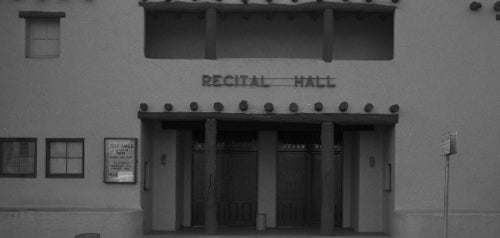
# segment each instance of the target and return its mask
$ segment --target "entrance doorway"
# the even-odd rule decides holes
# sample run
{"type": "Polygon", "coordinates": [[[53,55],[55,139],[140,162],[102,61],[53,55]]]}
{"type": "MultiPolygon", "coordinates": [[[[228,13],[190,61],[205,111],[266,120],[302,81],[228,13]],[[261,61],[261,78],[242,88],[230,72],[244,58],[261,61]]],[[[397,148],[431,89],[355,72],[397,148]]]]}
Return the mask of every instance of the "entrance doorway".
{"type": "MultiPolygon", "coordinates": [[[[320,223],[321,213],[321,193],[322,189],[321,170],[321,146],[319,133],[305,132],[287,132],[279,134],[278,175],[278,226],[284,227],[289,226],[303,226],[316,225],[320,223]]],[[[330,198],[335,200],[335,227],[342,227],[342,170],[341,135],[339,132],[335,137],[336,146],[335,144],[336,179],[335,198],[330,198]]]]}
{"type": "MultiPolygon", "coordinates": [[[[256,135],[255,133],[240,132],[236,133],[220,132],[217,138],[217,174],[215,184],[216,188],[217,208],[217,221],[220,226],[254,226],[257,203],[257,168],[256,135]]],[[[204,146],[202,133],[195,132],[195,140],[193,158],[192,226],[203,226],[205,221],[204,217],[205,213],[205,204],[204,191],[205,187],[204,166],[204,146]]]]}
{"type": "MultiPolygon", "coordinates": [[[[211,187],[217,186],[214,198],[212,214],[218,220],[221,227],[244,226],[248,229],[255,229],[255,214],[265,214],[266,227],[271,228],[291,226],[299,229],[306,228],[318,232],[316,225],[320,223],[322,188],[320,172],[322,168],[320,130],[319,125],[310,125],[279,123],[234,123],[222,121],[218,125],[215,161],[218,171],[211,187]]],[[[193,226],[198,227],[205,225],[205,164],[205,139],[203,123],[171,122],[161,122],[153,120],[146,120],[142,139],[145,145],[142,152],[143,172],[141,199],[144,212],[144,228],[146,232],[176,230],[193,226]]],[[[336,125],[334,137],[334,155],[337,171],[332,174],[336,179],[332,196],[335,208],[335,225],[359,231],[380,231],[386,227],[390,220],[390,212],[386,210],[391,203],[393,194],[389,191],[383,192],[386,184],[394,184],[394,177],[388,167],[395,162],[394,149],[395,151],[394,127],[348,126],[336,125]]]]}

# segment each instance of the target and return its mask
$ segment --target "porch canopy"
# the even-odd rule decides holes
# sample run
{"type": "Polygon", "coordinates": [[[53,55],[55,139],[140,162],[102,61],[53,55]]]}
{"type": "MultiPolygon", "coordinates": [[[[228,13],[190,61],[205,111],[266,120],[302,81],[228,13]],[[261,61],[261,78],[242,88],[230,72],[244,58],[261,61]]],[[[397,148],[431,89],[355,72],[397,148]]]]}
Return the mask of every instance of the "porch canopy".
{"type": "Polygon", "coordinates": [[[140,111],[138,114],[138,118],[144,120],[158,120],[176,122],[203,122],[209,118],[224,122],[247,122],[270,123],[287,123],[310,124],[315,124],[319,125],[323,122],[333,122],[337,125],[393,125],[398,122],[399,114],[377,114],[333,113],[305,113],[283,114],[268,113],[262,114],[238,113],[201,112],[144,112],[140,111]]]}
{"type": "Polygon", "coordinates": [[[216,0],[205,2],[200,2],[178,1],[173,2],[161,0],[163,1],[143,1],[138,3],[146,10],[151,11],[203,11],[212,8],[218,11],[226,12],[253,12],[258,11],[281,12],[289,12],[314,11],[328,9],[347,11],[360,11],[383,12],[393,12],[397,7],[388,2],[386,3],[367,3],[362,1],[356,2],[326,2],[311,0],[306,0],[300,3],[295,3],[284,0],[277,0],[271,3],[270,2],[246,0],[227,0],[222,3],[216,0]]]}

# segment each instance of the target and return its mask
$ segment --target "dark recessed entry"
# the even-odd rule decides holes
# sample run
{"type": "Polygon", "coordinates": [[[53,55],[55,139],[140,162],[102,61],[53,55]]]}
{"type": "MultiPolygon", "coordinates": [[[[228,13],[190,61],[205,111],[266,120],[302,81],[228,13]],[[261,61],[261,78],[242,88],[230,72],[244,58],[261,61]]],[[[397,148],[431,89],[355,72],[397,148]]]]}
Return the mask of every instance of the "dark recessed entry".
{"type": "MultiPolygon", "coordinates": [[[[217,206],[217,220],[219,225],[224,226],[254,226],[255,222],[257,203],[257,134],[254,132],[219,132],[217,138],[217,152],[216,156],[217,170],[217,174],[215,179],[217,206]]],[[[192,226],[204,226],[205,205],[204,192],[205,187],[204,164],[204,135],[203,131],[195,131],[193,134],[194,143],[193,164],[192,226]]]]}

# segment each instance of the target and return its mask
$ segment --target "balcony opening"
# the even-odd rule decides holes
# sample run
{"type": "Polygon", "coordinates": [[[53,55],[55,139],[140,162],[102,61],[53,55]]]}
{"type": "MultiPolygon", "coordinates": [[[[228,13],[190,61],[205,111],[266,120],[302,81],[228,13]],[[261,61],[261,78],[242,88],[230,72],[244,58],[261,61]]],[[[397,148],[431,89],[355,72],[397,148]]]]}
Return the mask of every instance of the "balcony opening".
{"type": "Polygon", "coordinates": [[[334,14],[333,54],[334,60],[391,60],[393,56],[394,41],[393,39],[394,13],[375,13],[353,12],[346,12],[336,11],[334,14]]]}
{"type": "Polygon", "coordinates": [[[235,58],[283,58],[322,59],[331,52],[334,60],[392,60],[394,53],[394,11],[366,11],[334,10],[333,19],[325,23],[324,9],[288,9],[281,11],[273,11],[266,9],[247,11],[237,8],[233,10],[224,9],[215,11],[210,17],[205,16],[207,9],[181,9],[170,10],[145,10],[145,57],[156,59],[206,59],[235,58]],[[208,20],[212,20],[214,24],[207,24],[208,20]],[[205,55],[209,51],[211,56],[205,55]],[[207,25],[211,26],[209,31],[207,25]]]}
{"type": "Polygon", "coordinates": [[[320,59],[322,55],[322,18],[321,12],[279,13],[255,13],[229,13],[220,15],[217,24],[217,54],[218,58],[311,58],[320,59]]]}
{"type": "Polygon", "coordinates": [[[146,58],[161,59],[204,59],[205,35],[205,29],[204,12],[168,12],[158,11],[150,12],[146,11],[145,54],[146,58]]]}

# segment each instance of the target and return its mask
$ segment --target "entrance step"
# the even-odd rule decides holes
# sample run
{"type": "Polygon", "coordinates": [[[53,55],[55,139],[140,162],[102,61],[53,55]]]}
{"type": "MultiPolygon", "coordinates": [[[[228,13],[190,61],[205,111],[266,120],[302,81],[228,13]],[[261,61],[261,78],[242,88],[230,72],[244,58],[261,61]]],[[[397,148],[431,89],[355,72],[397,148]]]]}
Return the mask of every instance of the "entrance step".
{"type": "MultiPolygon", "coordinates": [[[[271,238],[321,238],[326,236],[320,236],[319,232],[319,228],[290,228],[268,229],[264,231],[257,231],[252,227],[247,228],[243,227],[236,228],[219,228],[217,235],[206,235],[203,228],[185,228],[178,231],[155,231],[145,234],[142,238],[225,238],[229,237],[234,238],[252,238],[256,237],[271,238]]],[[[392,236],[379,232],[355,232],[349,229],[338,229],[332,238],[387,238],[392,236]]]]}

